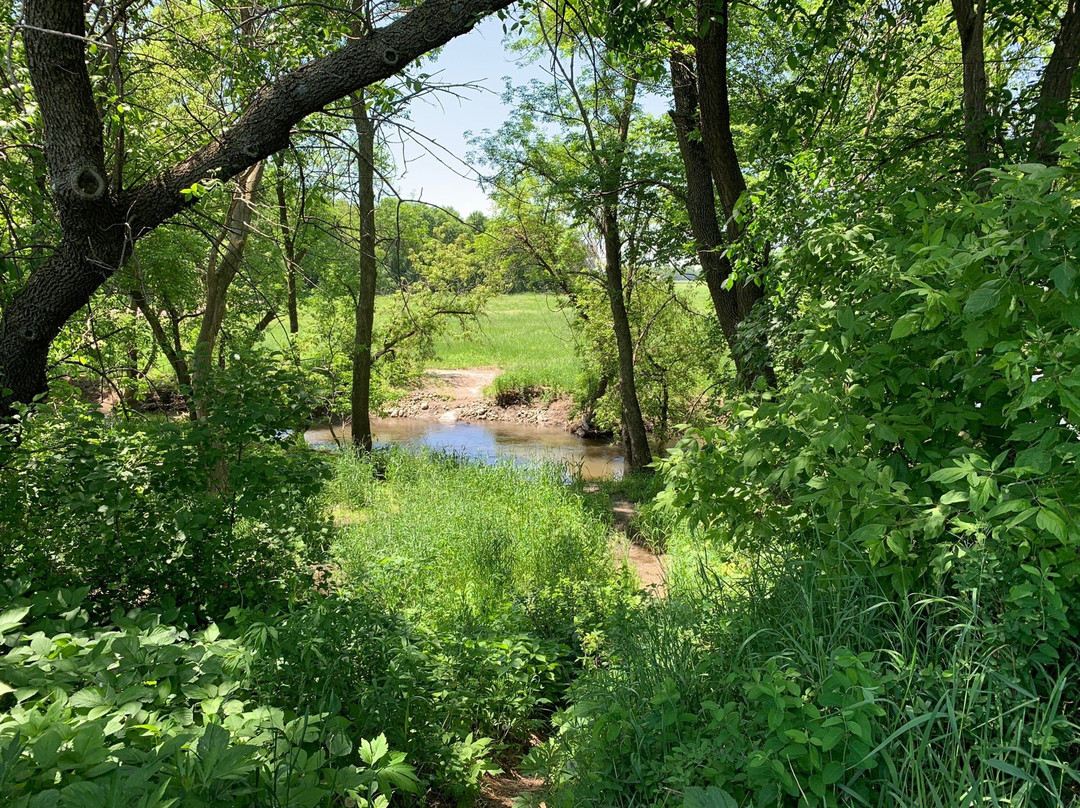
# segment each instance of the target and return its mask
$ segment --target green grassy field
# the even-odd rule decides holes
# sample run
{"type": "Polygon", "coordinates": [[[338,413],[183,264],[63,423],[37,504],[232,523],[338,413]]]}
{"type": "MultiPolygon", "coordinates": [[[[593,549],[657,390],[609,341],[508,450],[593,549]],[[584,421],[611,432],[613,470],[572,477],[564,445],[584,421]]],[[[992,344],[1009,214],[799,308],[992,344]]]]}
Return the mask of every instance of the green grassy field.
{"type": "Polygon", "coordinates": [[[444,334],[436,342],[436,357],[431,364],[436,368],[498,367],[506,374],[527,380],[529,384],[565,392],[573,390],[580,368],[569,323],[569,313],[559,309],[558,299],[552,295],[530,293],[498,296],[489,302],[484,313],[465,335],[455,330],[444,334]]]}
{"type": "MultiPolygon", "coordinates": [[[[559,297],[539,292],[497,296],[487,303],[484,313],[463,332],[454,324],[435,340],[435,357],[428,363],[433,368],[452,369],[478,367],[498,367],[503,373],[503,384],[515,388],[542,388],[554,393],[570,393],[577,384],[580,366],[570,325],[571,312],[561,308],[559,297]]],[[[702,283],[680,281],[680,291],[695,309],[707,313],[711,308],[707,290],[702,283]]],[[[266,330],[263,344],[270,349],[284,349],[290,342],[283,323],[276,323],[266,330]]],[[[301,334],[306,333],[311,326],[311,312],[300,308],[301,334]]]]}

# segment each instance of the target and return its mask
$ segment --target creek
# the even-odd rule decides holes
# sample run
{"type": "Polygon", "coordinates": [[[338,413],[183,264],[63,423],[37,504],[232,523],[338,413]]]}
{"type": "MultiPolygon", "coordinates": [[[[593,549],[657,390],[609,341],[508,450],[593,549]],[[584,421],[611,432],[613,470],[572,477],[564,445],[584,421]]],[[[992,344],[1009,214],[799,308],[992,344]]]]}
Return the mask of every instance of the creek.
{"type": "MultiPolygon", "coordinates": [[[[547,461],[561,464],[585,480],[613,479],[623,476],[623,459],[619,445],[601,441],[581,439],[566,431],[557,428],[509,422],[447,423],[426,419],[395,418],[373,420],[372,429],[377,447],[399,446],[452,452],[486,462],[508,460],[524,463],[547,461]]],[[[305,436],[310,445],[333,448],[338,442],[350,439],[348,427],[323,425],[309,430],[305,436]]]]}

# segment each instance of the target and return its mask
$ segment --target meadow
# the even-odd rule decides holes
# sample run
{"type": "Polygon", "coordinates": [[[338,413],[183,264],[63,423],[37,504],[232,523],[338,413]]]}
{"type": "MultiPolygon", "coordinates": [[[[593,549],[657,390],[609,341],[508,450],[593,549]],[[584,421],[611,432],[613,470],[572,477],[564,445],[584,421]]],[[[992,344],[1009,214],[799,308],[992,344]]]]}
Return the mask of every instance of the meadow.
{"type": "Polygon", "coordinates": [[[480,317],[463,333],[457,330],[444,332],[434,342],[435,357],[429,365],[438,368],[498,367],[506,374],[524,377],[533,385],[565,393],[572,391],[577,383],[580,367],[571,326],[572,311],[561,306],[557,296],[540,293],[523,293],[498,296],[489,301],[480,317]]]}

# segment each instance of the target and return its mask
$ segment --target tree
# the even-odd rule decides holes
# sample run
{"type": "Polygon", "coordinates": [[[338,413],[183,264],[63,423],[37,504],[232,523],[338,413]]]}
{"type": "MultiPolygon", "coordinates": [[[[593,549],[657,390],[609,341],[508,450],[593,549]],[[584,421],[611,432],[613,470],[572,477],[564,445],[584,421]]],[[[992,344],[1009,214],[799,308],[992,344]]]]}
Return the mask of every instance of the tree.
{"type": "Polygon", "coordinates": [[[635,381],[635,348],[627,306],[631,290],[624,258],[628,239],[622,215],[633,207],[634,191],[642,185],[631,169],[634,159],[631,133],[637,111],[636,100],[641,78],[632,64],[616,64],[616,56],[582,29],[584,25],[564,19],[565,7],[553,13],[542,9],[535,18],[535,35],[528,47],[550,59],[551,86],[519,91],[523,113],[487,144],[488,159],[501,173],[495,184],[508,187],[521,175],[535,176],[579,226],[587,226],[598,241],[595,259],[603,279],[617,351],[621,421],[628,465],[633,470],[644,468],[653,460],[635,381]],[[547,137],[545,126],[559,129],[559,137],[547,137]]]}
{"type": "Polygon", "coordinates": [[[9,415],[15,402],[29,402],[46,391],[46,370],[49,347],[69,317],[88,302],[99,287],[129,261],[137,241],[198,199],[190,190],[209,178],[225,182],[287,146],[292,127],[308,115],[362,87],[389,76],[420,55],[471,29],[479,18],[509,6],[511,0],[428,0],[393,22],[310,61],[259,89],[234,124],[151,179],[114,193],[106,165],[102,121],[87,66],[87,23],[83,4],[75,0],[27,0],[22,31],[28,70],[45,129],[49,132],[45,155],[61,236],[57,246],[5,308],[0,324],[0,410],[9,415]]]}
{"type": "Polygon", "coordinates": [[[351,403],[353,447],[371,452],[373,441],[370,418],[370,393],[373,337],[377,280],[374,175],[375,147],[375,127],[367,109],[363,90],[353,93],[351,106],[357,139],[357,196],[360,225],[359,256],[359,278],[356,298],[351,403]]]}

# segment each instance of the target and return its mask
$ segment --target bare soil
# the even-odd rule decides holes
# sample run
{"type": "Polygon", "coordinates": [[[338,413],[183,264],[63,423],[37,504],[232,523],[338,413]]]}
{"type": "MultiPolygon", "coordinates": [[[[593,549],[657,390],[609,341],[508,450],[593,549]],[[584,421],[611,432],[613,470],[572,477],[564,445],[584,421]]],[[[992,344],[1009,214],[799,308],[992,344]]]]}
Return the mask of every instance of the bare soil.
{"type": "MultiPolygon", "coordinates": [[[[538,791],[545,785],[540,778],[522,776],[513,770],[509,770],[497,775],[486,775],[481,786],[481,795],[477,805],[486,808],[512,808],[518,799],[538,791]]],[[[545,803],[541,802],[539,807],[543,808],[545,803]]]]}
{"type": "Polygon", "coordinates": [[[495,367],[474,368],[451,370],[434,369],[426,371],[422,386],[397,401],[387,414],[390,418],[406,418],[436,420],[444,422],[476,422],[493,421],[517,423],[531,423],[567,429],[572,402],[567,398],[557,398],[547,401],[538,398],[529,403],[500,407],[483,392],[501,372],[495,367]]]}
{"type": "Polygon", "coordinates": [[[617,556],[634,569],[644,589],[659,597],[666,597],[666,573],[664,567],[664,557],[654,553],[641,542],[633,529],[632,520],[637,510],[635,503],[625,500],[612,501],[613,522],[619,537],[613,545],[613,549],[617,556]]]}

